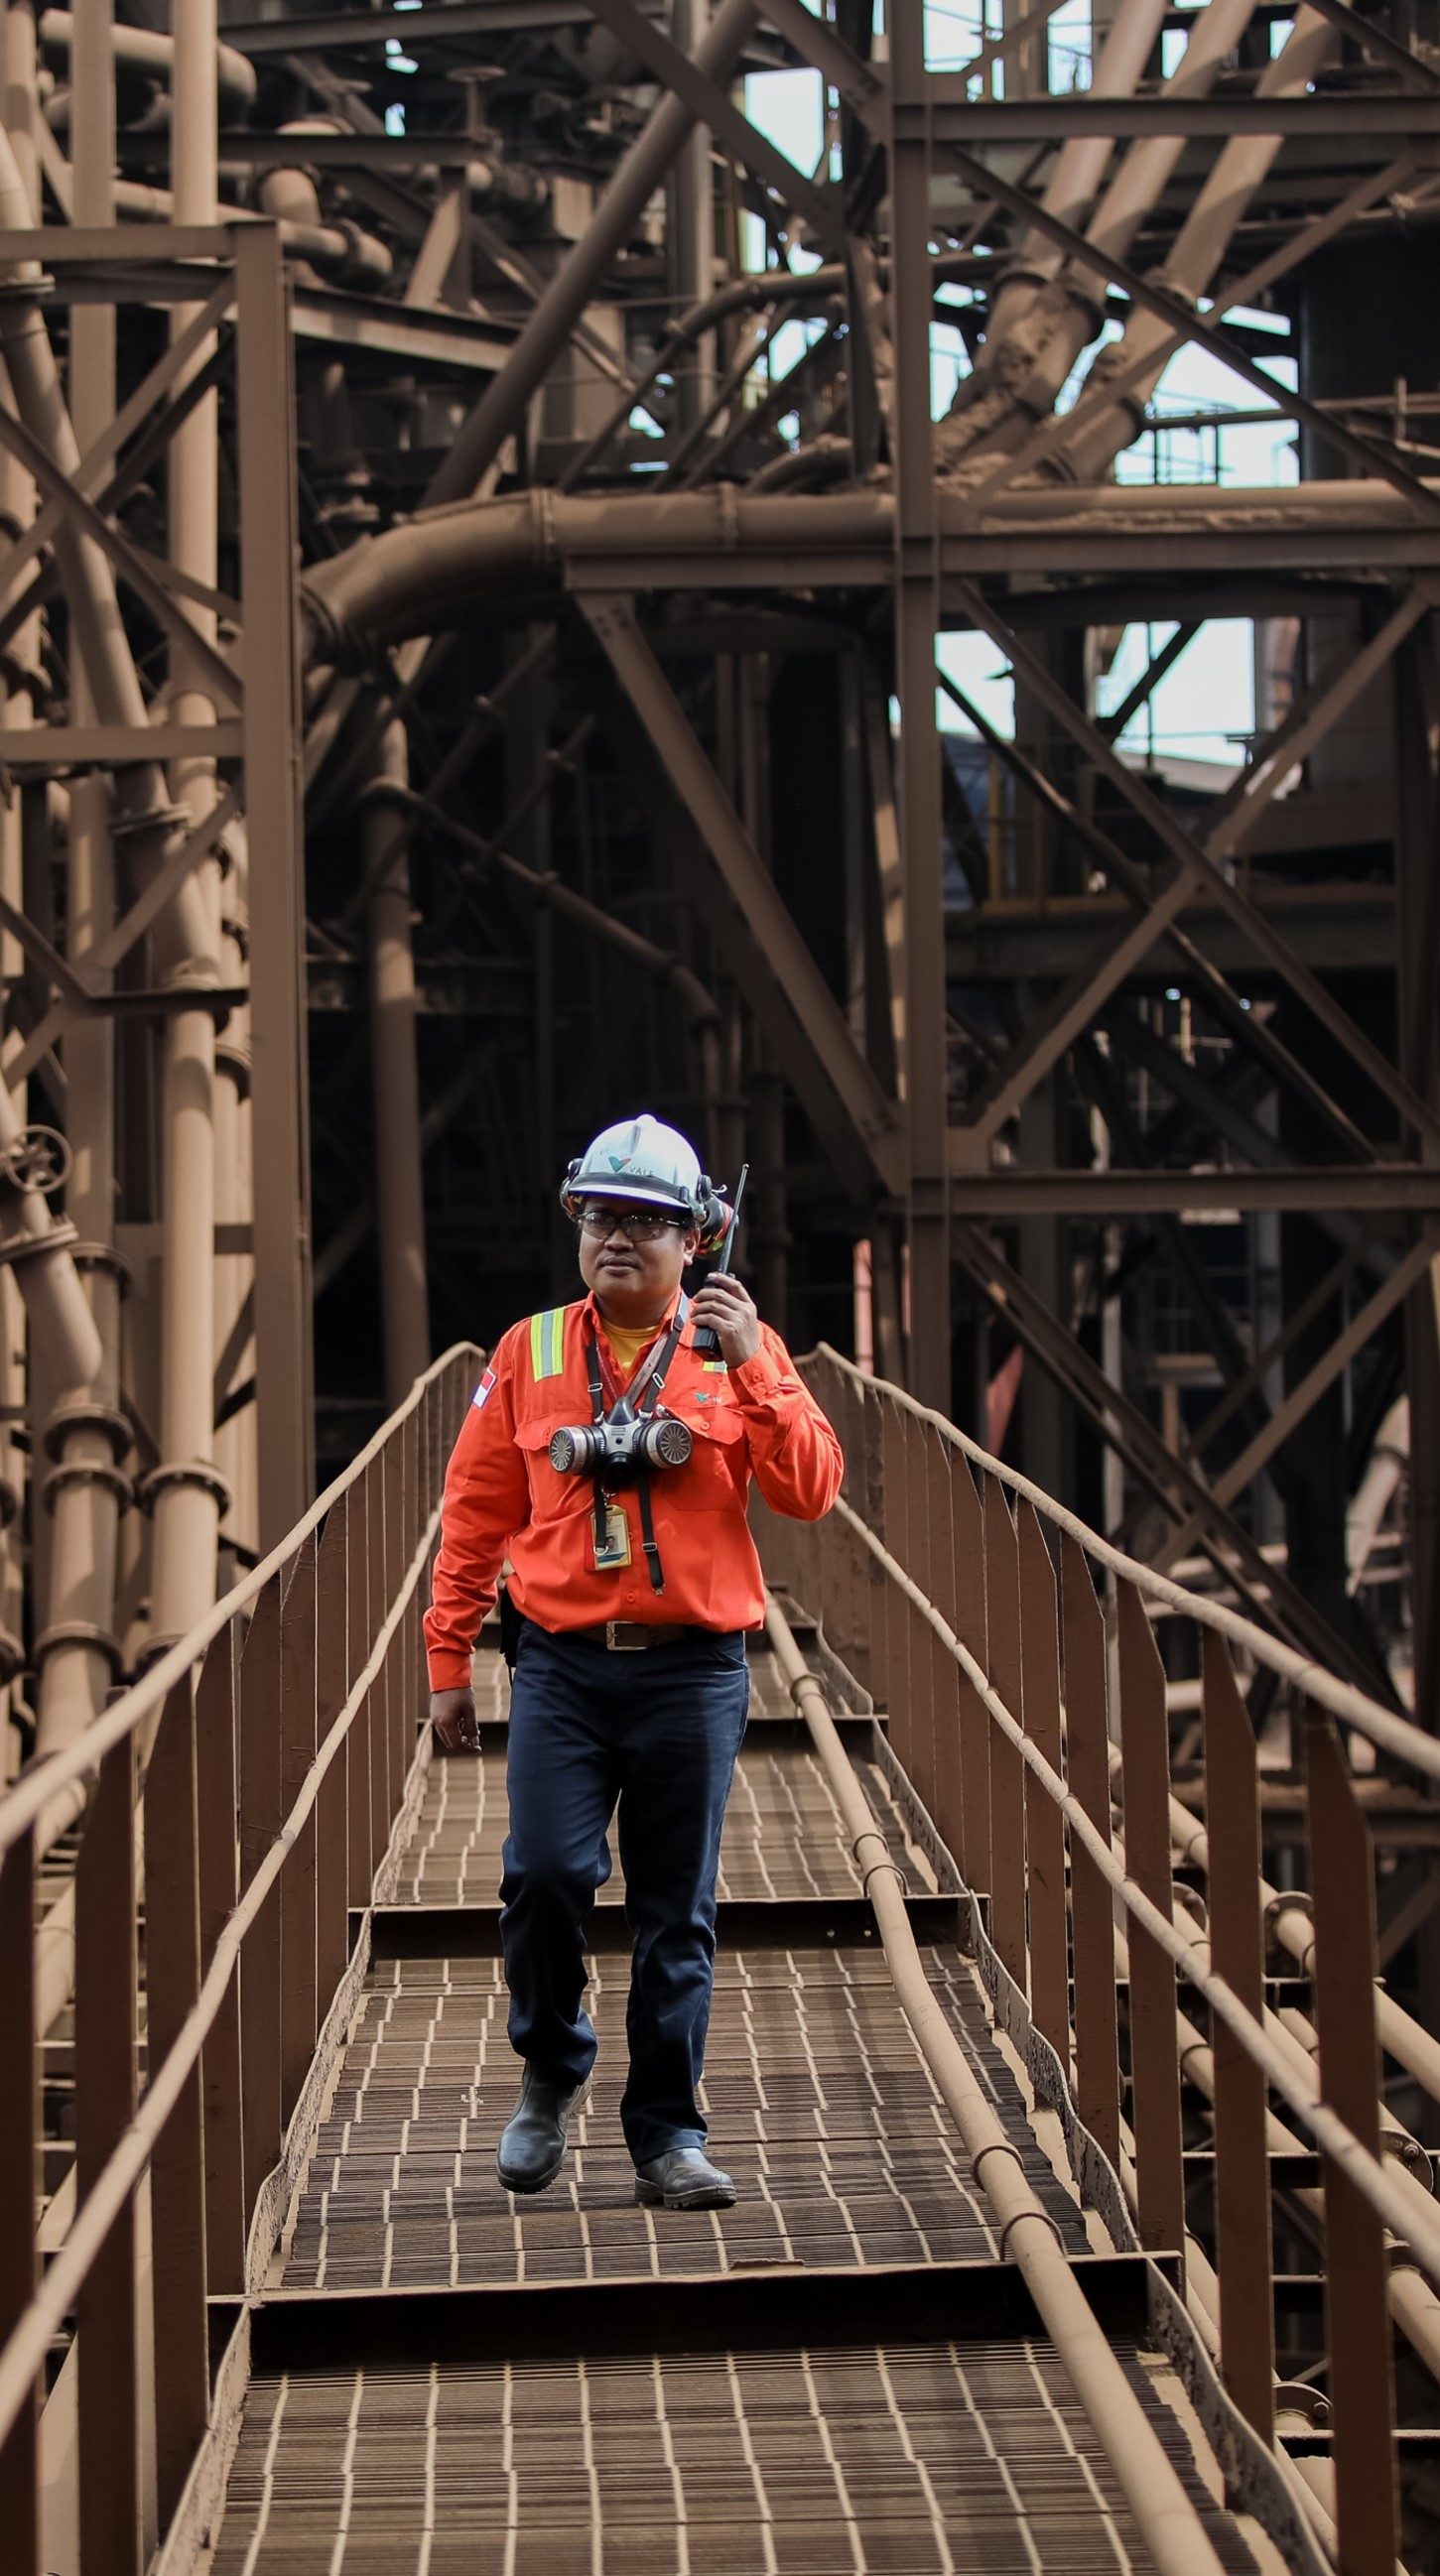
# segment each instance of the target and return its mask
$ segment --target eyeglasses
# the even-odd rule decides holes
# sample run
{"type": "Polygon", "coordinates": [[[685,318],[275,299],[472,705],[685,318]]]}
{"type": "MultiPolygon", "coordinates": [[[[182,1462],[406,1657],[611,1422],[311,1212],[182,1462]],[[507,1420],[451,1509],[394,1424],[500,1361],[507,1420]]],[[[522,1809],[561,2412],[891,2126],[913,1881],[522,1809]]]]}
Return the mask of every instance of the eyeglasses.
{"type": "Polygon", "coordinates": [[[579,1211],[578,1222],[580,1230],[592,1239],[603,1240],[619,1228],[631,1243],[654,1241],[684,1222],[664,1213],[638,1209],[624,1209],[605,1202],[590,1202],[579,1211]]]}

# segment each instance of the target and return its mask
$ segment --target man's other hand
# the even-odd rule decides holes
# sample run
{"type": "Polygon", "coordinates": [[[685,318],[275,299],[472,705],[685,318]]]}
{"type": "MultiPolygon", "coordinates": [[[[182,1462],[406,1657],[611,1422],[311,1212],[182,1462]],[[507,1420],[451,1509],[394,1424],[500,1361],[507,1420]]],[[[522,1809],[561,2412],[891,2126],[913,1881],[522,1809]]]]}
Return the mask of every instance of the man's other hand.
{"type": "Polygon", "coordinates": [[[440,1746],[446,1752],[477,1751],[479,1747],[478,1722],[473,1688],[464,1686],[434,1691],[430,1694],[429,1713],[440,1746]]]}
{"type": "Polygon", "coordinates": [[[691,1311],[695,1325],[713,1328],[726,1365],[737,1367],[756,1355],[762,1346],[758,1312],[744,1283],[731,1274],[717,1273],[708,1278],[693,1299],[691,1311]]]}

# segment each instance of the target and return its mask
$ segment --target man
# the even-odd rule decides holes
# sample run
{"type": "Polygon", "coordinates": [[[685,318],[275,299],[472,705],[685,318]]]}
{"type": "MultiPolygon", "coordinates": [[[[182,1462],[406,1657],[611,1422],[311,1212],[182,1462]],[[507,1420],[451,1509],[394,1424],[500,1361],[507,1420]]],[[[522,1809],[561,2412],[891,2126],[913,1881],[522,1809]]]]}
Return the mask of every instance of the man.
{"type": "Polygon", "coordinates": [[[507,1608],[519,1616],[510,1710],[502,1924],[511,2044],[525,2063],[520,2102],[498,2145],[497,2173],[517,2193],[545,2189],[563,2166],[569,2114],[596,2057],[595,2031],[583,2007],[585,1918],[610,1866],[607,1832],[615,1810],[633,1946],[627,2026],[630,2066],[620,2113],[641,2203],[676,2209],[730,2207],[734,2184],[705,2157],[706,2123],[697,2103],[713,1980],[716,1878],[722,1822],[749,1705],[745,1634],[764,1620],[764,1582],[744,1514],[752,1476],[773,1510],[818,1519],[837,1496],[844,1465],[834,1432],[738,1279],[714,1273],[687,1304],[681,1276],[700,1250],[717,1251],[732,1219],[683,1136],[647,1115],[604,1131],[568,1172],[561,1201],[576,1224],[585,1300],[512,1326],[484,1374],[449,1463],[427,1629],[432,1720],[446,1750],[476,1743],[471,1648],[508,1556],[507,1608]]]}

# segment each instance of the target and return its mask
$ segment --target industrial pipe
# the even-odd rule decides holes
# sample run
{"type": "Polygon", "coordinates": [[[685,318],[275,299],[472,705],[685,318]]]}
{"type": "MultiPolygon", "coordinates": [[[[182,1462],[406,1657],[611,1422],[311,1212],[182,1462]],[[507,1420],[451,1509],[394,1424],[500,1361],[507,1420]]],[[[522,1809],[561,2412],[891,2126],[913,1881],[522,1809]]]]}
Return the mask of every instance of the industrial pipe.
{"type": "MultiPolygon", "coordinates": [[[[172,81],[177,40],[171,34],[119,23],[113,27],[113,54],[118,70],[138,72],[164,85],[172,81]]],[[[216,88],[226,123],[244,122],[254,104],[258,86],[256,71],[246,55],[216,40],[216,88]]],[[[37,32],[43,53],[62,61],[70,58],[75,44],[76,17],[69,11],[47,8],[38,19],[37,32]]]]}
{"type": "MultiPolygon", "coordinates": [[[[473,492],[565,346],[601,278],[630,237],[653,192],[664,178],[697,120],[693,108],[672,91],[664,96],[609,182],[588,225],[541,296],[509,356],[462,427],[427,496],[435,503],[455,501],[473,492]]],[[[757,0],[724,0],[694,59],[696,69],[723,83],[761,15],[757,0]]]]}
{"type": "MultiPolygon", "coordinates": [[[[1433,2377],[1440,2383],[1440,2299],[1422,2274],[1401,2259],[1394,2259],[1388,2276],[1387,2295],[1393,2318],[1433,2377]]],[[[1182,2075],[1213,2105],[1215,2093],[1214,2050],[1197,2026],[1177,2004],[1177,2034],[1182,2075]]],[[[1266,2150],[1278,2154],[1305,2153],[1307,2142],[1266,2108],[1266,2150]]],[[[1291,2194],[1323,2239],[1324,2192],[1318,2187],[1296,2186],[1291,2194]]],[[[1128,1948],[1117,1934],[1117,1973],[1128,1974],[1128,1948]]],[[[1388,2243],[1396,2250],[1399,2241],[1391,2236],[1388,2243]]]]}
{"type": "MultiPolygon", "coordinates": [[[[1148,399],[1172,354],[1173,326],[1152,311],[1133,312],[1125,333],[1097,354],[1076,407],[1076,434],[1065,450],[1065,474],[1081,484],[1098,479],[1143,425],[1148,399]],[[1111,403],[1100,400],[1109,381],[1122,374],[1127,378],[1126,392],[1111,403]],[[1156,352],[1153,364],[1136,377],[1132,372],[1149,351],[1156,352]]],[[[1281,137],[1260,134],[1236,137],[1223,148],[1179,231],[1157,281],[1192,304],[1209,288],[1249,201],[1264,180],[1281,148],[1281,137]]],[[[1260,76],[1256,94],[1262,98],[1304,94],[1334,50],[1339,38],[1331,21],[1303,6],[1281,51],[1260,76]]]]}
{"type": "MultiPolygon", "coordinates": [[[[398,832],[383,803],[367,797],[362,808],[361,835],[368,887],[367,938],[372,1087],[376,1150],[375,1177],[386,1388],[391,1406],[397,1406],[429,1363],[429,1325],[417,1056],[417,1010],[407,832],[398,832]]],[[[408,786],[408,739],[403,721],[392,718],[382,729],[377,746],[376,784],[404,791],[408,786]]]]}
{"type": "MultiPolygon", "coordinates": [[[[303,261],[337,284],[371,292],[386,283],[393,273],[393,258],[387,244],[350,222],[327,224],[319,214],[294,219],[225,202],[218,207],[218,218],[228,224],[275,220],[282,248],[289,256],[303,261]]],[[[146,183],[117,179],[113,192],[116,214],[167,225],[175,220],[173,191],[146,183]]],[[[267,178],[296,178],[313,194],[313,184],[305,172],[269,172],[267,178]]]]}
{"type": "MultiPolygon", "coordinates": [[[[1401,2006],[1381,1984],[1376,1991],[1378,2033],[1382,2048],[1405,2069],[1432,2099],[1440,2104],[1440,2041],[1401,2006]]],[[[1262,1880],[1260,1892],[1269,1931],[1306,1977],[1313,1973],[1314,1953],[1313,1920],[1308,1894],[1281,1891],[1262,1880]]],[[[1209,1872],[1208,1839],[1204,1825],[1178,1799],[1170,1798],[1170,1834],[1186,1862],[1209,1872]]]]}
{"type": "MultiPolygon", "coordinates": [[[[1006,381],[1015,384],[1015,409],[1000,433],[992,433],[982,442],[987,451],[1014,449],[1039,417],[1049,413],[1087,342],[1097,334],[1104,317],[1104,293],[1095,276],[1050,248],[1049,264],[1058,271],[1009,341],[1006,359],[1006,381]],[[1033,354],[1031,369],[1017,384],[1018,360],[1025,350],[1033,354]]],[[[1182,135],[1145,137],[1128,150],[1085,229],[1085,240],[1106,255],[1124,261],[1183,154],[1182,135]]],[[[1189,36],[1182,61],[1160,92],[1161,99],[1189,99],[1208,95],[1223,64],[1238,44],[1253,14],[1255,0],[1208,0],[1189,36]]]]}
{"type": "MultiPolygon", "coordinates": [[[[386,283],[393,272],[393,260],[387,245],[350,223],[337,227],[325,224],[316,179],[301,162],[291,168],[266,171],[259,184],[259,203],[266,215],[280,222],[287,247],[333,274],[342,283],[372,290],[386,283]]],[[[295,120],[279,129],[283,134],[298,136],[335,130],[332,120],[295,120]]]]}
{"type": "Polygon", "coordinates": [[[842,1817],[866,1895],[874,1911],[899,2004],[960,2133],[975,2175],[999,2219],[1001,2248],[1016,2264],[1162,2576],[1216,2576],[1220,2562],[1175,2471],[1072,2271],[1057,2234],[927,1978],[907,1913],[903,1882],[838,1735],[818,1683],[803,1661],[787,1621],[772,1596],[767,1597],[766,1633],[792,1698],[802,1716],[842,1817]]]}
{"type": "MultiPolygon", "coordinates": [[[[560,585],[564,565],[578,578],[585,559],[627,557],[636,563],[635,587],[644,589],[646,566],[680,555],[712,557],[717,586],[730,559],[863,550],[887,561],[893,541],[893,502],[889,491],[869,487],[841,494],[752,496],[732,490],[625,497],[564,495],[542,490],[428,511],[307,570],[300,584],[310,662],[360,668],[378,644],[465,625],[478,614],[531,616],[537,588],[560,585]]],[[[1147,537],[1231,529],[1262,549],[1271,535],[1317,529],[1374,536],[1415,526],[1404,498],[1383,480],[1358,478],[1292,487],[1194,491],[1166,485],[1011,486],[986,521],[987,536],[1043,527],[1051,534],[1095,534],[1139,523],[1147,537]]],[[[967,497],[941,489],[937,499],[941,542],[973,533],[967,497]]]]}
{"type": "MultiPolygon", "coordinates": [[[[162,1035],[161,1168],[160,1460],[143,1488],[153,1516],[151,1634],[158,1642],[186,1633],[214,1599],[219,1518],[228,1499],[213,1461],[215,1150],[215,1021],[204,1004],[168,1011],[162,1035]]],[[[171,178],[178,224],[213,224],[218,211],[217,0],[189,0],[175,18],[171,178]]],[[[218,396],[212,388],[176,431],[169,452],[169,555],[177,569],[211,591],[218,586],[218,396]]],[[[171,708],[177,722],[202,729],[216,720],[214,689],[187,643],[170,651],[171,708]]],[[[189,829],[201,824],[216,800],[216,761],[206,755],[174,764],[171,789],[189,829]]],[[[190,877],[197,905],[203,912],[207,953],[218,960],[220,940],[219,859],[213,850],[190,877]]],[[[191,612],[197,629],[212,646],[218,630],[214,612],[197,606],[191,612]]],[[[176,336],[194,319],[189,308],[175,308],[170,328],[176,336]]],[[[204,367],[215,343],[207,340],[189,363],[194,372],[204,367]]]]}
{"type": "MultiPolygon", "coordinates": [[[[937,432],[937,452],[948,458],[964,454],[1008,407],[1010,372],[1003,354],[1012,335],[1061,261],[1048,236],[1031,231],[1024,236],[995,295],[988,328],[973,372],[959,382],[950,410],[937,432]],[[966,415],[974,412],[973,432],[966,415]]],[[[1120,98],[1132,95],[1159,38],[1166,14],[1166,0],[1122,0],[1093,67],[1090,95],[1120,98]]],[[[1072,224],[1093,199],[1114,149],[1113,138],[1100,135],[1070,139],[1061,147],[1041,200],[1045,212],[1072,224]]]]}

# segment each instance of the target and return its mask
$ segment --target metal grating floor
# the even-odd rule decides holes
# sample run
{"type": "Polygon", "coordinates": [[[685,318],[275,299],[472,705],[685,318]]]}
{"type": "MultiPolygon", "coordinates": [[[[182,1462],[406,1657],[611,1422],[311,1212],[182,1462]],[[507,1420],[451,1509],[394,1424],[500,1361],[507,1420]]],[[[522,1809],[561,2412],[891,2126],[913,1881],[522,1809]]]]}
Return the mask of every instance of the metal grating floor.
{"type": "MultiPolygon", "coordinates": [[[[517,2092],[517,2064],[505,2036],[505,1996],[499,1960],[401,1961],[376,1966],[284,2250],[283,2285],[317,2288],[589,2279],[619,2273],[726,2270],[739,2263],[872,2264],[993,2256],[999,2251],[984,2196],[971,2184],[940,2097],[902,2015],[878,1946],[853,1950],[720,1952],[704,2088],[713,2152],[735,2173],[741,2195],[735,2210],[678,2220],[637,2209],[619,2122],[627,1960],[592,1960],[591,2006],[602,2048],[588,2104],[571,2129],[576,2148],[559,2183],[534,2200],[513,2200],[495,2180],[493,2146],[517,2092]]],[[[1006,2124],[1021,2143],[1026,2169],[1075,2253],[1087,2250],[1082,2221],[1026,2128],[1020,2095],[987,2030],[977,1985],[959,1951],[929,1951],[926,1963],[1006,2124]]]]}
{"type": "MultiPolygon", "coordinates": [[[[897,2310],[911,2339],[867,2342],[850,2299],[824,2341],[773,2343],[770,2314],[740,2350],[661,2355],[638,2308],[633,2351],[588,2353],[585,2284],[714,2279],[779,2266],[818,2281],[940,2262],[999,2259],[996,2231],[896,1997],[877,1939],[788,1948],[765,1938],[720,1950],[705,2081],[712,2147],[741,2186],[735,2210],[685,2216],[638,2209],[619,2127],[628,1959],[606,1952],[589,1963],[600,2058],[561,2182],[535,2200],[513,2200],[493,2174],[494,2141],[516,2095],[501,1961],[486,1955],[375,1960],[272,2274],[288,2296],[574,2285],[561,2310],[564,2358],[406,2365],[383,2334],[375,2367],[333,2368],[333,2345],[287,2375],[257,2374],[246,2400],[209,2576],[666,2576],[1107,2576],[1151,2567],[1068,2377],[1044,2341],[945,2341],[949,2312],[928,2342],[910,2290],[897,2310]]],[[[727,1824],[721,1895],[776,1900],[861,1893],[833,1799],[803,1740],[753,1727],[727,1824]]],[[[503,1735],[491,1735],[480,1760],[435,1763],[394,1901],[403,1907],[494,1907],[504,1815],[503,1735]]],[[[926,1949],[926,1969],[1069,2252],[1087,2252],[1085,2225],[1038,2146],[968,1961],[950,1944],[926,1949]]],[[[1254,2571],[1241,2531],[1201,2487],[1165,2364],[1121,2345],[1122,2358],[1228,2569],[1254,2571]]],[[[879,1773],[868,1770],[869,1795],[912,1890],[930,1884],[879,1773]]],[[[481,1714],[502,1717],[505,1686],[491,1657],[481,1714]]],[[[764,1657],[756,1657],[756,1705],[782,1710],[764,1657]]]]}
{"type": "MultiPolygon", "coordinates": [[[[1010,2342],[722,2353],[678,2360],[641,2352],[618,2359],[256,2380],[251,2390],[211,2576],[577,2576],[1000,2576],[1110,2576],[1151,2566],[1068,2380],[1047,2344],[1010,2342]]],[[[1131,2350],[1123,2356],[1228,2568],[1253,2568],[1233,2525],[1205,2496],[1148,2366],[1131,2350]]]]}
{"type": "MultiPolygon", "coordinates": [[[[856,1896],[862,1890],[841,1817],[817,1759],[805,1747],[791,1743],[766,1744],[764,1727],[752,1728],[741,1756],[724,1830],[718,1888],[721,1899],[856,1896]]],[[[434,1762],[426,1779],[424,1803],[394,1901],[403,1904],[494,1904],[498,1894],[506,1816],[504,1760],[488,1754],[478,1759],[453,1758],[434,1762]]],[[[866,1782],[906,1884],[917,1891],[929,1884],[917,1868],[900,1819],[873,1767],[866,1782]]],[[[623,1904],[623,1876],[616,1855],[613,1874],[599,1897],[602,1904],[623,1904]]]]}

